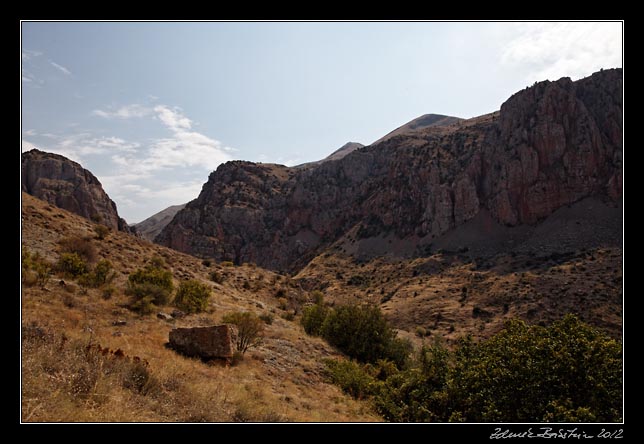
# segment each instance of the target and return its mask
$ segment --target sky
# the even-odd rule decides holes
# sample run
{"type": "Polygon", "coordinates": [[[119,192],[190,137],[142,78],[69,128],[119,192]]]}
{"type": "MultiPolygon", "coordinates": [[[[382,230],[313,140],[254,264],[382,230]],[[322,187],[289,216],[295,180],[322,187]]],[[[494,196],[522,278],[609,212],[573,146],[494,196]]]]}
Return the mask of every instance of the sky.
{"type": "Polygon", "coordinates": [[[21,22],[21,125],[22,151],[36,148],[70,157],[97,176],[127,222],[136,223],[169,206],[195,200],[211,172],[230,159],[291,165],[322,159],[349,141],[368,145],[399,126],[423,114],[432,113],[468,118],[495,111],[514,93],[540,80],[581,79],[601,69],[622,67],[622,22],[165,22],[21,22]]]}

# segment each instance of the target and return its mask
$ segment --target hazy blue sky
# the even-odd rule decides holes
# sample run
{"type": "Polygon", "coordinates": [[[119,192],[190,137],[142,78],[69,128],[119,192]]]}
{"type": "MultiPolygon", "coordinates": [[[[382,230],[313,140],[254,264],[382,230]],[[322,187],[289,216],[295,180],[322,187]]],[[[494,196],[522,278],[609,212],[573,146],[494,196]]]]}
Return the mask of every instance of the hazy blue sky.
{"type": "Polygon", "coordinates": [[[429,112],[467,118],[495,111],[513,93],[539,80],[584,77],[602,68],[622,67],[622,23],[154,23],[22,22],[22,149],[38,148],[68,156],[93,172],[117,205],[120,214],[130,223],[137,222],[168,206],[196,198],[209,173],[226,160],[239,159],[293,165],[322,158],[349,141],[369,144],[407,121],[429,112]]]}

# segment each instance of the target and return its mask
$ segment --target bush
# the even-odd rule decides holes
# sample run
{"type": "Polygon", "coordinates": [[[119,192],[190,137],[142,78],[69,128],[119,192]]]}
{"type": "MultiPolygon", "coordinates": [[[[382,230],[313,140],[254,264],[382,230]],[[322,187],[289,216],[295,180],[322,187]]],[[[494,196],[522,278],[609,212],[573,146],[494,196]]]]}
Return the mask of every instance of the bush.
{"type": "Polygon", "coordinates": [[[78,283],[86,287],[96,288],[112,281],[115,275],[113,272],[113,268],[110,261],[105,259],[98,262],[92,271],[80,276],[78,283]]]}
{"type": "Polygon", "coordinates": [[[87,264],[84,259],[80,257],[77,253],[62,253],[57,264],[57,269],[63,274],[67,276],[74,277],[78,277],[83,275],[87,273],[88,269],[87,264]]]}
{"type": "Polygon", "coordinates": [[[375,407],[388,421],[415,421],[516,422],[620,422],[622,415],[622,372],[621,347],[619,343],[580,321],[571,314],[547,327],[530,326],[519,320],[507,321],[505,329],[485,341],[476,344],[469,338],[462,339],[452,353],[439,344],[421,350],[413,367],[388,376],[374,396],[375,407]]]}
{"type": "Polygon", "coordinates": [[[145,267],[129,275],[126,291],[126,294],[133,296],[133,301],[131,306],[134,310],[149,314],[156,309],[156,306],[166,305],[170,302],[174,288],[171,272],[163,268],[165,262],[160,258],[154,256],[145,267]]]}
{"type": "Polygon", "coordinates": [[[222,261],[220,264],[221,266],[226,267],[230,267],[234,266],[234,263],[231,261],[222,261]]]}
{"type": "Polygon", "coordinates": [[[264,323],[268,325],[272,325],[274,319],[274,315],[270,313],[264,313],[260,315],[259,316],[259,317],[264,323]]]}
{"type": "Polygon", "coordinates": [[[224,282],[224,276],[220,273],[217,271],[212,271],[209,275],[210,280],[216,283],[221,284],[224,282]]]}
{"type": "Polygon", "coordinates": [[[75,253],[83,259],[87,263],[92,263],[96,262],[97,256],[97,251],[90,237],[66,237],[59,242],[61,249],[61,253],[75,253]]]}
{"type": "Polygon", "coordinates": [[[396,338],[396,333],[388,324],[379,308],[374,306],[345,305],[329,311],[320,329],[321,336],[352,358],[356,359],[360,362],[369,362],[373,363],[380,359],[389,359],[393,361],[400,367],[404,366],[412,345],[407,341],[396,338]]]}
{"type": "Polygon", "coordinates": [[[376,379],[368,373],[357,363],[353,361],[328,359],[324,361],[327,375],[332,382],[340,387],[345,392],[357,399],[362,399],[369,395],[374,394],[377,383],[376,379]]]}
{"type": "Polygon", "coordinates": [[[100,240],[104,240],[109,234],[112,230],[110,228],[104,225],[99,224],[94,226],[94,231],[96,235],[96,239],[100,240]]]}
{"type": "Polygon", "coordinates": [[[22,271],[21,280],[24,285],[30,286],[38,284],[40,288],[44,288],[49,280],[51,272],[51,265],[46,261],[37,253],[33,254],[25,249],[22,252],[22,271]]]}
{"type": "Polygon", "coordinates": [[[210,267],[212,265],[212,261],[209,259],[203,259],[202,261],[202,265],[204,265],[206,267],[210,267]]]}
{"type": "Polygon", "coordinates": [[[320,336],[323,323],[327,316],[329,310],[323,303],[310,306],[304,308],[300,322],[307,334],[315,336],[320,336]]]}
{"type": "Polygon", "coordinates": [[[102,298],[106,300],[107,300],[111,299],[116,292],[116,288],[112,286],[108,286],[104,288],[102,292],[102,298]]]}
{"type": "Polygon", "coordinates": [[[238,330],[236,349],[243,354],[247,351],[248,348],[256,346],[261,343],[264,329],[264,322],[256,315],[249,312],[234,312],[225,315],[222,319],[223,323],[228,323],[236,325],[238,330]]]}
{"type": "Polygon", "coordinates": [[[210,287],[196,280],[189,280],[181,282],[176,294],[174,302],[175,306],[186,313],[196,313],[204,311],[207,307],[211,292],[210,287]]]}

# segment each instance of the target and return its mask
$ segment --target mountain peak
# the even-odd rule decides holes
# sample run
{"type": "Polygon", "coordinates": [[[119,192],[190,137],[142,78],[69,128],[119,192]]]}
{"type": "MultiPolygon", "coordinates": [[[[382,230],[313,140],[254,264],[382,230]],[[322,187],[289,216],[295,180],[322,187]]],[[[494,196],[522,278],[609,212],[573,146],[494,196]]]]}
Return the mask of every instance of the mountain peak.
{"type": "Polygon", "coordinates": [[[438,114],[425,114],[416,118],[397,128],[376,141],[372,145],[382,142],[398,135],[409,134],[422,129],[432,127],[439,127],[448,126],[463,120],[463,119],[456,117],[438,114]]]}
{"type": "Polygon", "coordinates": [[[89,171],[77,163],[61,155],[47,152],[37,149],[33,149],[22,153],[22,191],[32,195],[49,203],[116,230],[129,232],[130,228],[127,224],[118,214],[116,204],[112,201],[104,190],[99,180],[89,171]]]}

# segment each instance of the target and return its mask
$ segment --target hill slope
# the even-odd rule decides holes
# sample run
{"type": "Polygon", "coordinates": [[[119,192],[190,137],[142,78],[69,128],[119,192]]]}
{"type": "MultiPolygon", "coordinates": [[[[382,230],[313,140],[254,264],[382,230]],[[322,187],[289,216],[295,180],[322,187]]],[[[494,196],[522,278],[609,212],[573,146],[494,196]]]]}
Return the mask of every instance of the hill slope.
{"type": "MultiPolygon", "coordinates": [[[[286,320],[308,300],[308,294],[289,278],[255,267],[224,267],[208,263],[121,232],[112,232],[106,239],[91,239],[97,250],[97,259],[110,259],[117,273],[112,285],[116,290],[110,298],[104,297],[101,289],[84,289],[72,280],[51,277],[43,288],[23,283],[21,302],[23,333],[22,364],[22,421],[120,421],[124,422],[283,421],[378,421],[366,404],[351,399],[324,379],[322,359],[339,355],[323,341],[306,336],[297,322],[286,320]],[[262,345],[249,351],[239,365],[228,368],[213,366],[177,354],[164,346],[171,328],[183,326],[204,326],[218,323],[224,314],[239,310],[274,316],[262,345]],[[171,269],[176,284],[187,277],[197,279],[213,287],[213,294],[207,312],[166,321],[152,315],[142,316],[125,309],[129,298],[123,294],[127,277],[153,255],[161,256],[171,269]],[[128,361],[116,361],[88,354],[84,347],[90,343],[121,350],[129,357],[148,361],[148,367],[125,367],[128,361]],[[224,283],[213,283],[208,277],[213,270],[221,274],[224,283]]],[[[38,253],[51,264],[58,259],[61,239],[94,236],[92,222],[23,193],[22,252],[38,253]]]]}

